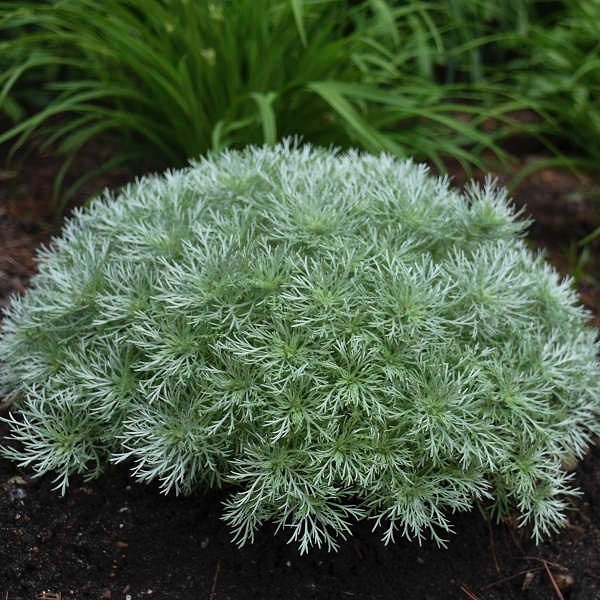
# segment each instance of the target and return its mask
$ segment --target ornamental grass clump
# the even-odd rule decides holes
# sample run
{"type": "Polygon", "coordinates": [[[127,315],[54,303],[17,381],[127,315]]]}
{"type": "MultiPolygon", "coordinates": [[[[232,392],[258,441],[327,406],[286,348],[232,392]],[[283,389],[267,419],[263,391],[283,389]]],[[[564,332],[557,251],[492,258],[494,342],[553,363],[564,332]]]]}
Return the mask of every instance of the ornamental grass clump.
{"type": "Polygon", "coordinates": [[[18,410],[9,417],[14,443],[3,452],[40,474],[52,471],[63,493],[72,474],[98,475],[107,462],[126,462],[137,481],[158,481],[164,492],[188,493],[199,487],[227,486],[231,491],[223,513],[240,543],[252,540],[257,528],[268,519],[285,529],[303,552],[315,545],[335,546],[356,519],[370,518],[388,542],[399,534],[415,540],[430,537],[440,542],[451,527],[449,514],[481,502],[499,516],[516,511],[538,539],[563,524],[571,488],[563,466],[581,455],[599,425],[600,386],[596,362],[597,340],[570,285],[523,243],[523,228],[503,191],[488,183],[461,193],[420,165],[388,157],[285,145],[224,153],[161,176],[150,176],[81,210],[65,226],[63,235],[40,253],[39,271],[28,294],[13,300],[3,324],[1,381],[5,392],[15,399],[18,410]]]}

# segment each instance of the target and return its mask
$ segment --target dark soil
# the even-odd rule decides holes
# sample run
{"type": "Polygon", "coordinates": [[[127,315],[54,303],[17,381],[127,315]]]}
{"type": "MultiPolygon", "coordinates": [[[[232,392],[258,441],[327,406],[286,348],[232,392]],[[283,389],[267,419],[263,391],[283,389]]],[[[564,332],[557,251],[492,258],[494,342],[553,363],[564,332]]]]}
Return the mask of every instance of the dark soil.
{"type": "MultiPolygon", "coordinates": [[[[222,491],[182,498],[161,496],[155,487],[131,483],[126,468],[114,468],[92,483],[76,480],[63,498],[53,489],[51,478],[32,479],[31,473],[0,460],[0,590],[5,600],[41,598],[44,591],[62,594],[62,598],[93,599],[126,598],[205,599],[392,599],[551,599],[590,600],[600,597],[600,446],[592,449],[576,470],[576,480],[583,494],[574,505],[566,528],[539,547],[512,521],[491,525],[479,510],[454,516],[455,532],[445,550],[428,543],[422,546],[403,540],[385,547],[365,523],[356,526],[353,539],[342,543],[338,553],[316,551],[301,557],[282,532],[262,531],[252,545],[239,549],[230,542],[230,533],[220,519],[222,491]]],[[[577,274],[584,302],[594,311],[596,324],[600,326],[600,268],[597,247],[582,251],[576,242],[600,225],[598,187],[590,180],[548,169],[531,177],[520,186],[515,200],[537,219],[531,230],[532,245],[546,248],[550,258],[561,271],[577,274]]],[[[10,293],[24,291],[35,266],[34,249],[59,229],[49,208],[50,186],[58,165],[54,159],[35,155],[14,172],[0,171],[0,305],[10,293]]],[[[82,198],[105,184],[121,184],[129,174],[121,173],[109,179],[92,182],[78,195],[82,198]]]]}

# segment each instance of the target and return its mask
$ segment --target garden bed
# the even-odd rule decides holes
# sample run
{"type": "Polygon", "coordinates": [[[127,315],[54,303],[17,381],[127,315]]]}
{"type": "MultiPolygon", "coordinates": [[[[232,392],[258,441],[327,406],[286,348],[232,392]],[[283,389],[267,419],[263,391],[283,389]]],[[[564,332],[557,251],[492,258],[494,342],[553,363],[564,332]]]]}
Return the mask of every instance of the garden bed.
{"type": "MultiPolygon", "coordinates": [[[[113,468],[93,483],[76,479],[64,498],[52,489],[51,478],[32,479],[30,473],[0,460],[0,514],[3,542],[0,560],[0,591],[10,592],[9,598],[29,599],[44,591],[61,593],[63,598],[233,598],[351,598],[360,599],[411,598],[446,599],[553,598],[588,599],[600,596],[600,448],[595,447],[577,468],[576,480],[583,493],[570,513],[568,526],[549,541],[537,547],[515,523],[489,524],[477,510],[453,517],[456,531],[445,550],[426,542],[422,547],[404,540],[385,547],[365,523],[355,527],[353,539],[342,544],[339,553],[316,551],[300,558],[296,546],[287,545],[285,535],[264,529],[253,544],[240,550],[230,542],[230,533],[220,518],[223,493],[215,492],[183,498],[161,496],[155,486],[132,484],[125,467],[113,468]]],[[[583,301],[594,311],[596,325],[600,325],[600,265],[592,246],[583,258],[576,242],[600,225],[598,187],[592,181],[564,172],[549,169],[533,175],[521,185],[516,198],[537,221],[530,231],[533,245],[546,248],[553,263],[561,272],[577,272],[583,301]]],[[[47,202],[58,165],[53,158],[34,154],[22,168],[0,174],[0,305],[4,305],[9,294],[24,291],[35,268],[34,249],[59,229],[47,202]]],[[[78,194],[82,199],[103,185],[118,185],[132,175],[122,171],[108,179],[89,182],[78,194]]],[[[94,148],[81,158],[84,172],[102,160],[103,148],[94,148]]],[[[457,171],[454,178],[459,185],[464,177],[457,171]]]]}

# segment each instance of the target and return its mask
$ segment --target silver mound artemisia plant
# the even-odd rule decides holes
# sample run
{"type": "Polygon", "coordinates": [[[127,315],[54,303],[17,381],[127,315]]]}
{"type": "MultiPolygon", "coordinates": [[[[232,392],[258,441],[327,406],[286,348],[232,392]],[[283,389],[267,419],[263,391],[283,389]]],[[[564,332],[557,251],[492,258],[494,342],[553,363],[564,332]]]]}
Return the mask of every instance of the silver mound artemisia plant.
{"type": "Polygon", "coordinates": [[[65,226],[62,235],[39,253],[39,271],[26,295],[13,299],[3,321],[1,384],[16,406],[9,419],[13,442],[3,452],[38,474],[53,472],[63,493],[72,474],[98,475],[108,462],[126,462],[138,481],[157,480],[164,492],[188,493],[199,487],[227,486],[231,491],[223,514],[240,544],[250,540],[263,522],[272,520],[306,551],[315,545],[336,546],[357,519],[371,519],[387,542],[399,534],[414,540],[429,536],[441,543],[452,527],[449,514],[481,502],[499,516],[516,511],[538,539],[563,524],[572,488],[564,466],[581,456],[599,426],[598,340],[571,286],[523,242],[524,227],[502,191],[489,182],[461,193],[420,165],[383,155],[338,152],[289,144],[226,152],[160,176],[149,176],[80,210],[65,226]]]}

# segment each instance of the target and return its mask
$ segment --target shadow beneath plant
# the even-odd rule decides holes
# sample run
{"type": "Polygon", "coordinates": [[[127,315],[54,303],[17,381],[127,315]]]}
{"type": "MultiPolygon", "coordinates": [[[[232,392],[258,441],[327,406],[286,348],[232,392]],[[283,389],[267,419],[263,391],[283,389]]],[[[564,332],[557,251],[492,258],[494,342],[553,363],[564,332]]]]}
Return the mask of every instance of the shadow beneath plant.
{"type": "Polygon", "coordinates": [[[490,525],[478,510],[452,517],[456,532],[445,550],[428,541],[421,546],[403,539],[386,547],[366,522],[355,525],[353,538],[341,543],[338,553],[317,550],[301,557],[296,546],[288,543],[283,531],[275,534],[273,526],[265,526],[252,544],[240,549],[231,542],[230,532],[221,519],[223,492],[180,497],[160,495],[155,487],[132,483],[126,468],[112,468],[95,482],[74,481],[64,498],[52,489],[51,478],[31,479],[30,474],[5,461],[0,461],[0,520],[4,538],[0,558],[0,581],[3,589],[28,599],[44,590],[61,592],[63,598],[119,598],[130,593],[132,598],[317,598],[413,598],[417,599],[476,598],[551,598],[558,588],[568,598],[600,597],[599,559],[600,537],[600,515],[593,499],[600,497],[600,447],[593,448],[578,469],[577,477],[582,493],[564,531],[537,548],[524,532],[512,524],[490,525]]]}

